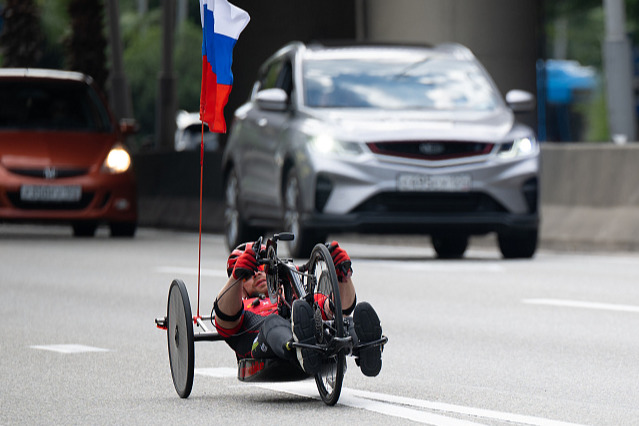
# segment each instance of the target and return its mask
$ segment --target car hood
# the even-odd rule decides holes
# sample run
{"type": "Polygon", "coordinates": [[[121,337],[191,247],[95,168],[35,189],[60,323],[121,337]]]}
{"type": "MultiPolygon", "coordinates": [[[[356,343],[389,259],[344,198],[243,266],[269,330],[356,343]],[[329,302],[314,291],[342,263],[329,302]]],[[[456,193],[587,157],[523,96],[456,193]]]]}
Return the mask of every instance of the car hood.
{"type": "Polygon", "coordinates": [[[325,110],[313,110],[309,112],[309,116],[315,119],[318,129],[332,128],[335,136],[344,139],[363,142],[380,141],[427,139],[454,140],[469,140],[483,142],[494,142],[506,139],[515,125],[514,114],[509,110],[502,107],[496,110],[484,112],[446,112],[398,111],[325,110]]]}
{"type": "Polygon", "coordinates": [[[52,167],[79,167],[88,168],[94,165],[100,166],[113,145],[115,141],[113,134],[57,132],[0,132],[0,164],[7,168],[52,167]]]}

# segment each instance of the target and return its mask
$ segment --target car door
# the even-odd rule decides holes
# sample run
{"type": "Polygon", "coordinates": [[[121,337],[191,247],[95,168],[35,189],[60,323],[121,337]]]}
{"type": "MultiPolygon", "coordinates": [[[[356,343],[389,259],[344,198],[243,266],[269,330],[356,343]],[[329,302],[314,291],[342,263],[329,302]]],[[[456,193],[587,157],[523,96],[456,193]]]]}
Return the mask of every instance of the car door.
{"type": "MultiPolygon", "coordinates": [[[[272,111],[261,109],[255,101],[245,120],[250,128],[251,138],[251,146],[246,146],[243,150],[242,166],[244,177],[242,184],[245,200],[249,206],[250,215],[274,220],[280,217],[280,164],[278,152],[281,152],[282,138],[288,126],[291,115],[290,111],[272,111]]],[[[287,92],[289,99],[292,88],[292,68],[290,59],[285,56],[273,61],[267,68],[261,80],[259,90],[274,88],[280,88],[287,92]]]]}

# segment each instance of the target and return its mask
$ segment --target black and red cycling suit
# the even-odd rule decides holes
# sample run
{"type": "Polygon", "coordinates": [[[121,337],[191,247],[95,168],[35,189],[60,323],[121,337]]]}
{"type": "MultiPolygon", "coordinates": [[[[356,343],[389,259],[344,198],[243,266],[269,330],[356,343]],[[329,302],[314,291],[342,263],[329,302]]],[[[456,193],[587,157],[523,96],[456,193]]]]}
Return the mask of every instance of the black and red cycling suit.
{"type": "MultiPolygon", "coordinates": [[[[292,331],[290,331],[290,322],[278,315],[278,308],[277,304],[272,303],[268,297],[252,297],[243,299],[243,310],[238,325],[232,329],[226,329],[221,327],[216,320],[215,325],[218,332],[224,339],[229,346],[235,351],[237,359],[260,357],[254,350],[254,343],[260,332],[267,333],[269,330],[263,328],[274,327],[285,327],[289,329],[286,332],[281,334],[275,341],[281,341],[275,346],[279,346],[292,338],[292,331]],[[271,318],[267,323],[266,319],[273,315],[277,316],[277,318],[271,318]],[[262,326],[266,323],[266,327],[262,326]]],[[[327,319],[323,308],[325,304],[327,296],[320,294],[316,294],[315,299],[322,312],[322,316],[327,319]]],[[[291,357],[283,356],[279,349],[281,348],[273,348],[274,354],[287,359],[291,357]]],[[[260,352],[256,352],[263,354],[269,352],[264,349],[260,352]]]]}

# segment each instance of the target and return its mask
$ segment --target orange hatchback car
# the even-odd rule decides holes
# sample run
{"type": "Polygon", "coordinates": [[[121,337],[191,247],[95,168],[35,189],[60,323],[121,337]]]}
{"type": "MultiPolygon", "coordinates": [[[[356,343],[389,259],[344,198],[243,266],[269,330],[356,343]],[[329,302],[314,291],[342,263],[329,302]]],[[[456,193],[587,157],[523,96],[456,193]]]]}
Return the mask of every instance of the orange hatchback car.
{"type": "Polygon", "coordinates": [[[137,190],[130,157],[123,143],[122,137],[133,130],[132,125],[116,124],[105,101],[94,85],[91,78],[81,73],[54,70],[32,69],[0,69],[0,221],[71,223],[75,236],[93,236],[101,223],[109,224],[111,236],[133,237],[137,226],[137,190]]]}

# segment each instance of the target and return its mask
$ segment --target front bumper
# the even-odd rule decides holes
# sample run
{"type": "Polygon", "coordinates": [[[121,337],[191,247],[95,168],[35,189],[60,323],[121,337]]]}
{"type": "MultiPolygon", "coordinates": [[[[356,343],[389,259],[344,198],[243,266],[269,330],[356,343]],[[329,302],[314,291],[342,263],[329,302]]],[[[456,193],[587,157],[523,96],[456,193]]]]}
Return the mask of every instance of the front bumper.
{"type": "Polygon", "coordinates": [[[342,215],[331,215],[315,213],[303,216],[303,221],[305,228],[312,229],[321,233],[345,233],[350,232],[384,234],[394,233],[401,234],[427,234],[451,232],[472,235],[481,235],[493,232],[505,233],[538,229],[540,221],[539,213],[527,214],[497,213],[478,214],[474,213],[457,214],[453,215],[441,213],[418,214],[414,213],[357,213],[342,215]]]}
{"type": "Polygon", "coordinates": [[[84,221],[107,222],[138,222],[137,188],[131,174],[121,175],[100,175],[98,180],[87,175],[81,178],[65,181],[64,185],[78,185],[82,187],[82,195],[80,200],[76,202],[35,202],[20,200],[20,185],[25,184],[60,184],[60,182],[53,183],[49,182],[22,180],[14,180],[7,184],[0,186],[0,221],[23,222],[61,222],[84,221]]]}

